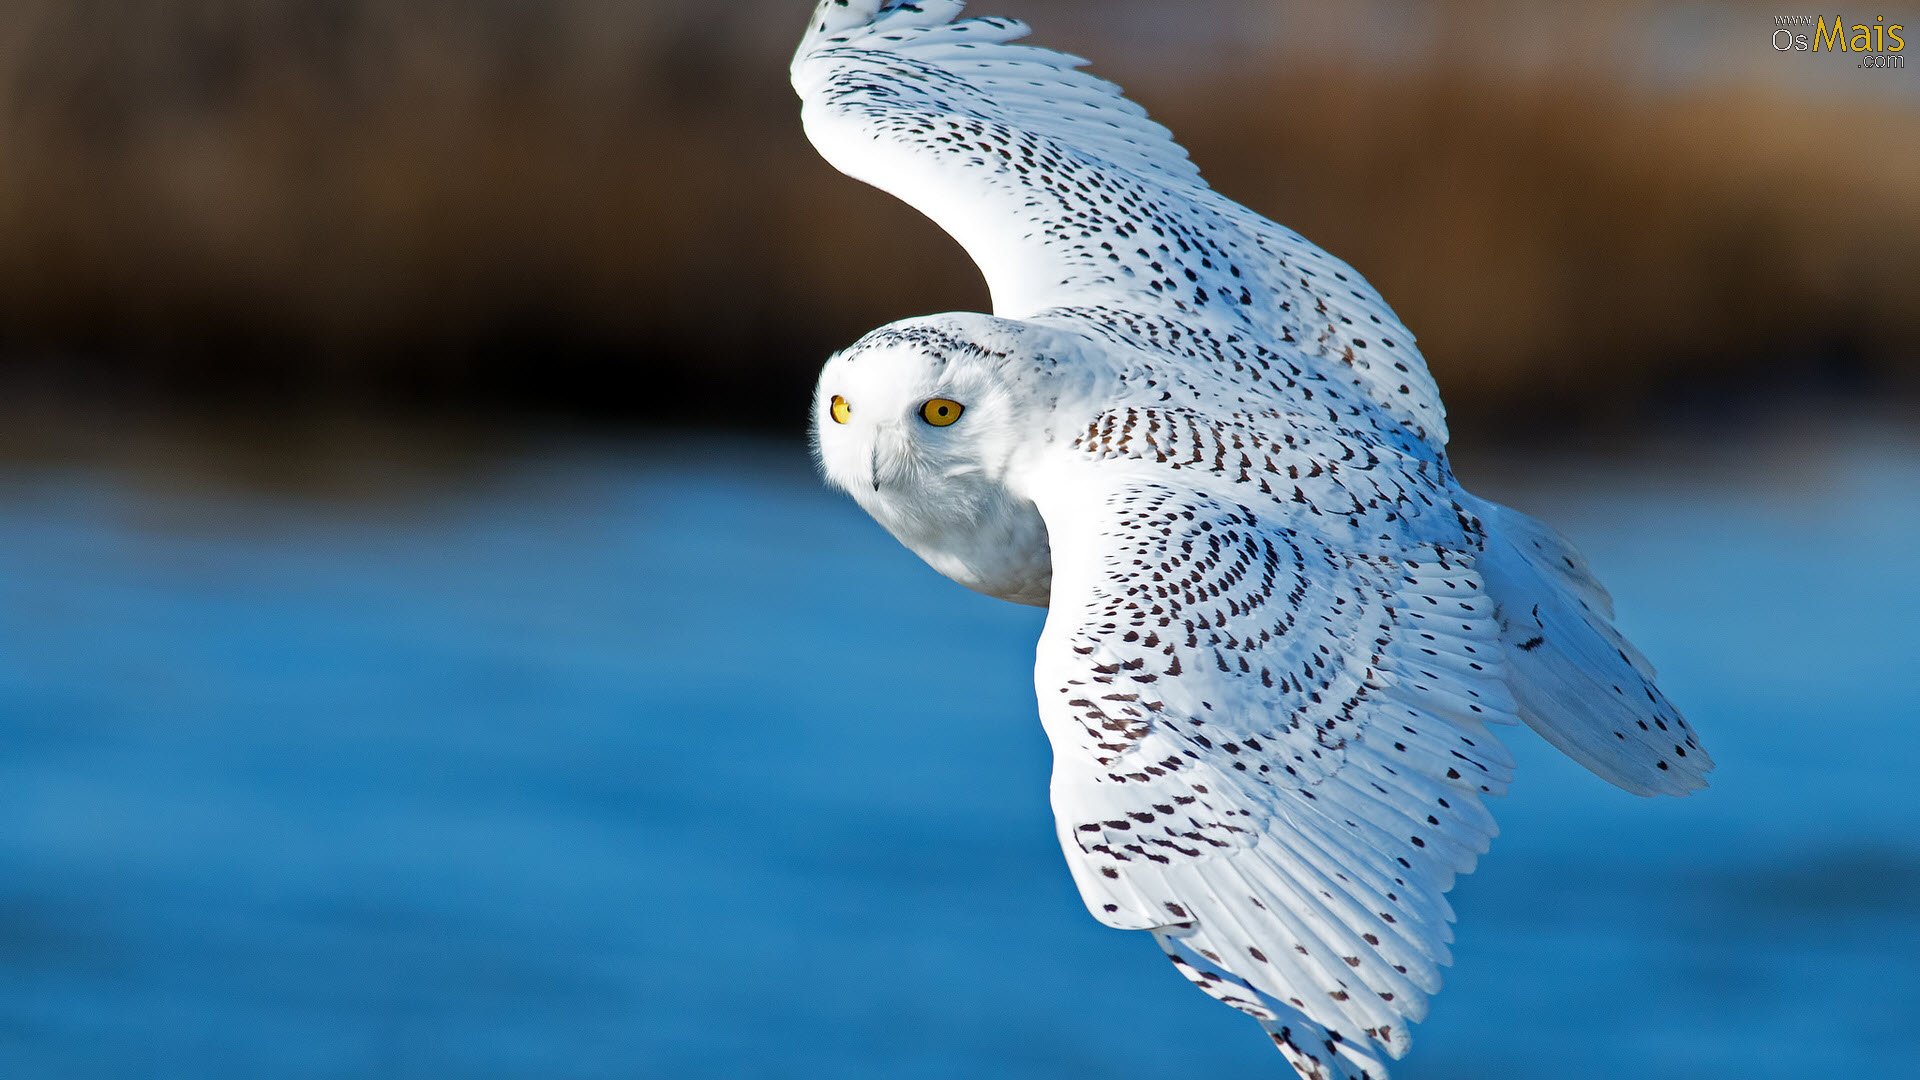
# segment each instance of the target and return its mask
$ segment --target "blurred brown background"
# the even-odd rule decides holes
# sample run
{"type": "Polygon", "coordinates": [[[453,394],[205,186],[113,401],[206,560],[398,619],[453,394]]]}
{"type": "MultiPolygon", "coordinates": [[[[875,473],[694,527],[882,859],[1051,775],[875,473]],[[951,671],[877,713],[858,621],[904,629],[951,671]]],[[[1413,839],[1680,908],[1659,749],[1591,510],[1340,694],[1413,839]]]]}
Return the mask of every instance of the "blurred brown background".
{"type": "MultiPolygon", "coordinates": [[[[909,210],[828,170],[804,143],[784,69],[810,0],[0,0],[0,392],[15,402],[95,400],[506,410],[644,421],[797,427],[819,362],[874,324],[913,313],[983,306],[986,292],[957,248],[909,210]]],[[[1042,42],[1089,55],[1179,133],[1218,188],[1308,235],[1366,272],[1416,331],[1457,415],[1520,434],[1530,426],[1826,395],[1910,395],[1920,387],[1920,70],[1859,72],[1845,59],[1773,52],[1774,6],[1612,2],[1577,11],[1455,0],[1426,5],[1008,0],[973,9],[1028,17],[1042,42]]]]}

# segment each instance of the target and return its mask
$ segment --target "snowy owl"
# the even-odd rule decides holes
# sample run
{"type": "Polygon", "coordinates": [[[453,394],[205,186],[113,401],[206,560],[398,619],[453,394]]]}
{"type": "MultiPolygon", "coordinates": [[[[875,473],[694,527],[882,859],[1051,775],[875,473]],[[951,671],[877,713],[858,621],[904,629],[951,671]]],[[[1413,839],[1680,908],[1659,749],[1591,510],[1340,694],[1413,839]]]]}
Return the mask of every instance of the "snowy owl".
{"type": "Polygon", "coordinates": [[[1377,1080],[1405,1050],[1450,957],[1450,888],[1497,831],[1483,800],[1506,791],[1514,766],[1489,725],[1523,722],[1599,776],[1637,795],[1681,795],[1703,787],[1712,760],[1654,683],[1652,667],[1612,628],[1610,599],[1569,545],[1544,525],[1464,491],[1448,466],[1443,406],[1412,336],[1360,274],[1299,236],[1212,191],[1168,132],[1074,57],[1019,44],[1028,27],[1008,18],[962,18],[962,0],[825,0],[791,68],[810,140],[837,169],[904,199],[954,235],[986,273],[995,312],[917,318],[877,330],[824,366],[813,421],[824,475],[936,570],[979,593],[1050,609],[1035,665],[1040,718],[1055,755],[1051,794],[1060,844],[1089,911],[1106,926],[1150,932],[1181,974],[1211,996],[1255,1018],[1303,1078],[1377,1080]]]}

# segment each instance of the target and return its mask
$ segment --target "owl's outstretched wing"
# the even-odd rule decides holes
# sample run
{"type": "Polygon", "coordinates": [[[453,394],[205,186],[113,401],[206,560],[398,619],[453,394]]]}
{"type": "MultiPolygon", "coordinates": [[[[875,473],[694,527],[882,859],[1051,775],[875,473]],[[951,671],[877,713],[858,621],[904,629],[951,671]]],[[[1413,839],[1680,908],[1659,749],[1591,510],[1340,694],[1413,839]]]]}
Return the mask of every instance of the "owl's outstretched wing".
{"type": "Polygon", "coordinates": [[[1381,447],[1374,432],[1347,428],[1322,414],[1221,419],[1186,410],[1130,407],[1099,417],[1028,479],[1027,489],[1047,521],[1054,555],[1053,601],[1035,673],[1043,721],[1056,755],[1052,795],[1061,842],[1090,910],[1111,927],[1153,930],[1183,973],[1213,995],[1257,1017],[1305,1076],[1383,1078],[1378,1052],[1399,1056],[1449,960],[1451,909],[1443,895],[1486,849],[1496,827],[1480,799],[1506,789],[1513,763],[1485,725],[1515,721],[1518,708],[1505,685],[1497,614],[1473,562],[1483,538],[1441,462],[1412,448],[1381,447]]]}
{"type": "MultiPolygon", "coordinates": [[[[1081,71],[1084,60],[1018,43],[1029,31],[1021,21],[962,17],[961,0],[824,0],[794,61],[792,74],[809,136],[830,164],[915,206],[956,238],[985,272],[999,316],[1078,317],[1099,325],[1137,325],[1145,335],[1169,326],[1249,339],[1295,357],[1325,379],[1350,386],[1435,447],[1446,443],[1444,409],[1412,336],[1361,275],[1305,239],[1210,190],[1171,135],[1113,85],[1081,71]]],[[[1232,368],[1218,365],[1209,374],[1226,385],[1240,381],[1232,368]]]]}

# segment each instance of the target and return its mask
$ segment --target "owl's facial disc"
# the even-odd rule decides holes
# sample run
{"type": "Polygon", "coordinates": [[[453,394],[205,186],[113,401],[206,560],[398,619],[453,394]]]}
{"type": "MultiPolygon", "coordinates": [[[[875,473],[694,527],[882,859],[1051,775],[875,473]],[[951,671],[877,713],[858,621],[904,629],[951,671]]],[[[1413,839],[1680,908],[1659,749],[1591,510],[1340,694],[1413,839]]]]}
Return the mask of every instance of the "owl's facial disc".
{"type": "Polygon", "coordinates": [[[1035,424],[1035,399],[1050,404],[1054,399],[1020,379],[1031,368],[1008,327],[988,316],[949,315],[913,320],[877,331],[826,364],[817,391],[812,424],[819,463],[830,485],[848,494],[885,529],[942,574],[978,591],[1027,603],[1043,603],[1049,594],[1050,558],[1045,527],[1035,507],[1007,486],[1035,424]]]}
{"type": "MultiPolygon", "coordinates": [[[[950,428],[958,424],[966,411],[966,405],[950,398],[936,397],[922,402],[917,411],[919,421],[929,427],[937,429],[950,428]]],[[[846,396],[837,394],[829,399],[827,415],[836,426],[849,427],[855,423],[853,404],[846,396]]],[[[869,470],[873,491],[880,491],[882,484],[882,449],[880,439],[874,439],[869,447],[869,470]]]]}
{"type": "Polygon", "coordinates": [[[815,418],[815,430],[821,460],[830,482],[853,494],[872,497],[896,489],[921,488],[969,462],[972,451],[966,420],[975,396],[965,374],[934,358],[910,349],[880,349],[835,358],[823,372],[815,418]]]}

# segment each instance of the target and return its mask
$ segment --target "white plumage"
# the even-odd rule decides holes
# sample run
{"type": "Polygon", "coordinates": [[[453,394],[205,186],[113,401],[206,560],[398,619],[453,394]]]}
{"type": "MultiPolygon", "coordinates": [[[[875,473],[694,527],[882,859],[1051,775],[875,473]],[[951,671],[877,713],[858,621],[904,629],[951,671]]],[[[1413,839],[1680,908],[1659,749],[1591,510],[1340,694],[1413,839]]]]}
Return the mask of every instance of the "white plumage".
{"type": "Polygon", "coordinates": [[[1712,763],[1638,654],[1612,629],[1610,600],[1572,549],[1546,526],[1466,493],[1446,463],[1444,409],[1412,336],[1359,274],[1300,237],[1211,191],[1169,133],[1073,57],[1018,44],[1028,28],[1008,19],[962,19],[960,0],[825,0],[793,64],[808,134],[830,163],[913,204],[957,237],[986,273],[996,313],[915,319],[876,331],[826,365],[814,414],[817,446],[826,475],[935,568],[974,590],[1051,609],[1035,667],[1042,722],[1056,753],[1052,795],[1063,852],[1092,913],[1111,927],[1151,931],[1182,973],[1210,994],[1255,1017],[1305,1078],[1384,1078],[1382,1055],[1400,1057],[1449,959],[1452,880],[1473,867],[1497,829],[1481,800],[1506,790],[1513,763],[1487,725],[1523,721],[1598,775],[1636,794],[1682,794],[1701,787],[1712,763]]]}

